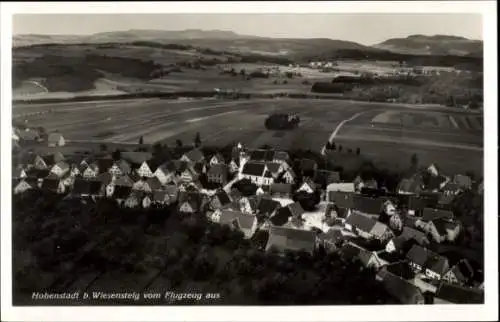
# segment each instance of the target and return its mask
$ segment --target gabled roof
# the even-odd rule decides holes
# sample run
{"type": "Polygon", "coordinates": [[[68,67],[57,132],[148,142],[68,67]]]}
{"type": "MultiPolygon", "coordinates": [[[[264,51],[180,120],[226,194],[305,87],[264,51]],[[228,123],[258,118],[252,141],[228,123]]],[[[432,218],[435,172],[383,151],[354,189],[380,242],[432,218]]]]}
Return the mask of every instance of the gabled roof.
{"type": "Polygon", "coordinates": [[[330,229],[325,233],[321,233],[323,234],[318,235],[318,238],[323,241],[327,241],[331,242],[335,244],[344,240],[345,240],[345,237],[339,229],[330,229]]]}
{"type": "Polygon", "coordinates": [[[275,215],[270,218],[272,225],[277,226],[282,226],[286,224],[292,216],[292,215],[289,208],[287,207],[280,207],[276,213],[275,214],[275,215]]]}
{"type": "Polygon", "coordinates": [[[270,229],[268,242],[266,246],[266,250],[268,250],[272,247],[276,248],[281,251],[287,250],[296,251],[304,251],[309,253],[313,253],[315,247],[316,237],[316,232],[311,231],[296,229],[281,227],[277,227],[271,226],[270,229]]]}
{"type": "Polygon", "coordinates": [[[315,182],[322,185],[328,185],[332,183],[336,183],[340,182],[340,173],[335,171],[323,170],[318,170],[316,173],[315,182]]]}
{"type": "Polygon", "coordinates": [[[285,207],[288,208],[290,210],[290,214],[294,217],[298,217],[302,215],[305,211],[304,210],[298,202],[294,202],[294,203],[289,204],[285,207]]]}
{"type": "Polygon", "coordinates": [[[459,282],[464,283],[465,283],[472,279],[474,275],[474,270],[468,261],[464,259],[462,259],[449,270],[455,275],[455,276],[459,282]]]}
{"type": "Polygon", "coordinates": [[[270,214],[281,207],[281,205],[279,202],[269,198],[260,198],[258,206],[258,210],[260,214],[270,214]]]}
{"type": "Polygon", "coordinates": [[[231,199],[225,190],[221,189],[220,189],[214,194],[213,198],[218,198],[219,201],[222,206],[231,203],[231,199]]]}
{"type": "Polygon", "coordinates": [[[102,193],[101,192],[102,184],[100,181],[96,180],[90,180],[90,194],[94,195],[102,193]]]}
{"type": "Polygon", "coordinates": [[[46,178],[43,180],[42,187],[44,189],[52,190],[53,191],[58,189],[60,180],[53,178],[46,178]]]}
{"type": "Polygon", "coordinates": [[[204,161],[204,156],[200,149],[193,149],[184,154],[184,158],[185,157],[191,162],[200,162],[204,161]]]}
{"type": "Polygon", "coordinates": [[[388,293],[399,300],[403,304],[417,304],[414,302],[418,299],[422,300],[423,296],[419,288],[414,285],[406,280],[396,275],[391,273],[385,268],[384,268],[378,272],[377,276],[381,279],[384,286],[388,293]]]}
{"type": "Polygon", "coordinates": [[[57,142],[62,138],[63,138],[62,134],[60,133],[50,133],[48,136],[48,142],[53,143],[57,142]]]}
{"type": "Polygon", "coordinates": [[[162,185],[158,178],[156,177],[151,177],[146,180],[146,184],[150,187],[151,190],[157,190],[161,189],[162,185]]]}
{"type": "Polygon", "coordinates": [[[371,214],[380,214],[383,208],[384,200],[380,198],[371,198],[360,195],[354,195],[353,198],[353,206],[352,208],[364,213],[371,214]]]}
{"type": "Polygon", "coordinates": [[[445,219],[450,220],[454,219],[453,212],[447,210],[428,208],[424,208],[423,213],[422,220],[427,222],[429,221],[433,221],[439,219],[445,219]]]}
{"type": "Polygon", "coordinates": [[[425,248],[418,245],[414,245],[407,254],[406,257],[409,260],[421,266],[429,269],[435,272],[440,274],[444,274],[447,268],[448,264],[448,260],[444,257],[437,254],[425,248]]]}
{"type": "Polygon", "coordinates": [[[138,173],[137,173],[133,171],[134,172],[131,172],[128,176],[133,182],[137,182],[137,181],[141,180],[141,178],[138,173]]]}
{"type": "Polygon", "coordinates": [[[72,192],[72,193],[77,195],[86,194],[90,194],[90,181],[79,178],[76,178],[73,185],[72,192]]]}
{"type": "Polygon", "coordinates": [[[33,169],[35,168],[28,170],[27,169],[26,173],[28,177],[37,178],[44,178],[48,176],[50,172],[50,170],[46,169],[33,169]]]}
{"type": "Polygon", "coordinates": [[[442,176],[443,175],[439,175],[437,176],[430,176],[426,186],[427,189],[430,190],[440,189],[441,185],[447,180],[446,177],[442,176]]]}
{"type": "Polygon", "coordinates": [[[334,191],[328,191],[328,200],[329,200],[334,203],[337,207],[348,208],[352,208],[354,205],[354,194],[350,192],[334,191]]]}
{"type": "Polygon", "coordinates": [[[94,162],[90,164],[86,167],[85,171],[89,169],[93,172],[95,172],[99,170],[99,168],[97,162],[94,162]]]}
{"type": "Polygon", "coordinates": [[[275,151],[273,156],[273,160],[286,161],[290,160],[289,159],[289,156],[287,152],[283,151],[275,151]]]}
{"type": "Polygon", "coordinates": [[[41,157],[47,166],[50,166],[55,164],[56,162],[54,154],[50,154],[41,157]]]}
{"type": "Polygon", "coordinates": [[[417,241],[417,242],[421,244],[423,240],[424,242],[426,239],[428,243],[428,239],[425,233],[421,231],[414,229],[410,227],[403,227],[403,229],[399,237],[401,237],[407,240],[413,239],[417,241]]]}
{"type": "Polygon", "coordinates": [[[116,186],[113,194],[114,198],[119,199],[125,199],[131,194],[132,190],[132,188],[127,186],[116,186]]]}
{"type": "Polygon", "coordinates": [[[482,290],[451,284],[443,282],[436,292],[435,297],[441,299],[445,300],[452,303],[459,304],[484,304],[484,291],[482,290]]]}
{"type": "Polygon", "coordinates": [[[134,183],[134,182],[128,175],[124,175],[119,177],[118,177],[115,182],[115,186],[127,186],[132,187],[134,183]]]}
{"type": "Polygon", "coordinates": [[[265,168],[265,164],[263,163],[258,162],[254,162],[248,161],[250,162],[245,163],[244,168],[243,166],[242,174],[246,175],[257,176],[262,176],[264,173],[265,168]]]}
{"type": "Polygon", "coordinates": [[[281,194],[290,194],[292,191],[292,186],[291,184],[279,183],[274,183],[270,185],[270,189],[269,190],[270,194],[280,193],[281,194]]]}
{"type": "Polygon", "coordinates": [[[365,232],[370,233],[374,226],[376,225],[377,221],[367,216],[363,215],[359,213],[353,212],[352,214],[348,216],[346,220],[346,224],[348,224],[360,230],[365,232]]]}
{"type": "Polygon", "coordinates": [[[231,224],[234,222],[232,221],[237,221],[238,225],[239,228],[244,229],[251,229],[254,224],[256,220],[255,216],[246,215],[244,214],[240,211],[234,211],[225,209],[221,211],[221,213],[219,221],[220,224],[231,224]]]}
{"type": "Polygon", "coordinates": [[[423,190],[422,189],[422,182],[419,178],[421,177],[413,177],[409,178],[403,178],[398,185],[397,190],[397,191],[401,191],[411,193],[418,193],[423,190]]]}
{"type": "Polygon", "coordinates": [[[127,174],[125,173],[129,173],[131,170],[131,165],[125,160],[121,159],[115,162],[114,163],[118,169],[120,169],[121,172],[127,174]]]}
{"type": "Polygon", "coordinates": [[[225,163],[225,160],[223,156],[220,152],[218,152],[214,154],[210,159],[211,161],[214,157],[220,162],[225,163]]]}
{"type": "Polygon", "coordinates": [[[169,161],[162,164],[158,167],[156,171],[161,171],[165,174],[176,172],[177,168],[175,163],[170,161],[169,161]]]}
{"type": "Polygon", "coordinates": [[[354,183],[350,182],[343,182],[339,183],[333,183],[328,185],[327,187],[327,191],[337,191],[350,192],[354,192],[355,190],[355,188],[354,183]]]}
{"type": "Polygon", "coordinates": [[[102,184],[107,185],[111,183],[113,179],[113,176],[109,173],[105,172],[98,175],[96,179],[102,183],[102,184]]]}
{"type": "Polygon", "coordinates": [[[179,193],[179,189],[176,185],[172,184],[165,185],[163,190],[170,195],[177,195],[179,193]]]}
{"type": "Polygon", "coordinates": [[[253,150],[249,151],[250,160],[257,161],[273,161],[274,151],[270,150],[256,149],[257,150],[253,150]]]}
{"type": "Polygon", "coordinates": [[[220,164],[215,164],[211,166],[208,172],[208,175],[217,176],[223,176],[227,175],[228,169],[227,165],[222,163],[218,163],[220,164]]]}
{"type": "Polygon", "coordinates": [[[267,162],[266,165],[267,169],[273,174],[277,174],[279,172],[281,165],[280,163],[271,162],[267,162]]]}

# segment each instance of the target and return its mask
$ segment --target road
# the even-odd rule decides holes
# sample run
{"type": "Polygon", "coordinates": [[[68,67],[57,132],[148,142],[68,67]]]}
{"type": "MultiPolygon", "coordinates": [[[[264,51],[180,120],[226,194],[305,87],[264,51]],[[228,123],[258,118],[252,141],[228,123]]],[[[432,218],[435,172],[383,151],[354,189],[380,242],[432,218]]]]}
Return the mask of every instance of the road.
{"type": "MultiPolygon", "coordinates": [[[[361,115],[365,113],[366,112],[360,112],[347,119],[341,121],[336,127],[330,136],[328,140],[331,144],[333,142],[337,134],[340,130],[344,124],[355,119],[361,115]]],[[[321,150],[321,154],[324,155],[326,147],[324,145],[321,150]]]]}

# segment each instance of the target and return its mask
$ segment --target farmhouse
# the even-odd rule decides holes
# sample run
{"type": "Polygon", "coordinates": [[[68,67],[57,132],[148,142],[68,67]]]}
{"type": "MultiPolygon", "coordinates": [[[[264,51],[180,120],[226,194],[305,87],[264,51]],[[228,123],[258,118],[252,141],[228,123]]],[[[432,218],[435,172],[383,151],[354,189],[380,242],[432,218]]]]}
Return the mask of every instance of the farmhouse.
{"type": "Polygon", "coordinates": [[[403,304],[425,304],[425,299],[419,288],[399,276],[392,273],[384,266],[376,275],[376,279],[382,282],[387,292],[399,300],[403,304]]]}
{"type": "Polygon", "coordinates": [[[438,219],[427,222],[423,228],[423,230],[430,234],[435,242],[440,243],[446,241],[452,242],[456,240],[460,231],[460,224],[456,222],[452,222],[444,219],[438,219]]]}
{"type": "Polygon", "coordinates": [[[120,186],[133,188],[134,182],[128,175],[124,175],[117,178],[114,183],[116,187],[120,186]]]}
{"type": "Polygon", "coordinates": [[[260,199],[258,203],[258,214],[267,218],[272,217],[282,205],[279,202],[269,198],[260,198],[260,199]]]}
{"type": "Polygon", "coordinates": [[[223,185],[227,183],[228,173],[228,167],[223,163],[216,163],[211,166],[207,173],[207,179],[209,182],[216,183],[223,185]]]}
{"type": "Polygon", "coordinates": [[[33,179],[29,178],[24,178],[20,180],[14,179],[14,186],[13,193],[16,194],[22,193],[37,187],[37,181],[33,179]]]}
{"type": "Polygon", "coordinates": [[[222,225],[227,225],[233,229],[239,230],[244,233],[244,238],[249,239],[253,236],[257,228],[257,218],[254,216],[250,216],[246,215],[239,211],[223,210],[220,212],[220,216],[215,216],[213,220],[217,222],[222,225]]]}
{"type": "Polygon", "coordinates": [[[349,192],[353,193],[355,192],[354,183],[350,182],[342,182],[340,183],[333,183],[328,185],[327,188],[327,193],[331,192],[329,191],[334,191],[349,192]]]}
{"type": "Polygon", "coordinates": [[[441,256],[429,250],[418,245],[414,245],[407,254],[406,258],[415,273],[424,273],[427,277],[437,279],[441,279],[448,270],[449,266],[447,258],[441,256]]]}
{"type": "Polygon", "coordinates": [[[131,187],[125,186],[116,186],[113,195],[114,199],[116,200],[119,205],[122,205],[123,203],[128,197],[132,192],[132,191],[131,187]]]}
{"type": "Polygon", "coordinates": [[[356,233],[360,236],[364,238],[369,239],[374,238],[380,240],[385,240],[389,239],[393,237],[393,233],[388,226],[363,214],[355,212],[352,212],[347,218],[345,222],[345,228],[351,231],[356,233]]]}
{"type": "Polygon", "coordinates": [[[225,190],[221,189],[215,193],[210,202],[210,205],[212,209],[218,209],[222,208],[226,205],[231,203],[231,199],[230,197],[225,190]]]}
{"type": "Polygon", "coordinates": [[[305,178],[303,181],[302,185],[297,189],[297,192],[305,192],[311,194],[316,192],[318,187],[317,186],[310,178],[305,178]]]}
{"type": "Polygon", "coordinates": [[[205,162],[205,158],[202,152],[198,149],[193,149],[183,155],[180,160],[183,161],[191,163],[203,163],[205,162]]]}
{"type": "Polygon", "coordinates": [[[29,128],[23,131],[19,130],[17,134],[19,138],[19,141],[22,143],[26,142],[26,143],[38,141],[40,137],[39,133],[36,130],[30,129],[29,128]]]}
{"type": "Polygon", "coordinates": [[[278,227],[270,226],[269,237],[265,250],[270,251],[274,249],[280,252],[289,251],[303,251],[308,253],[312,255],[315,249],[316,241],[316,232],[296,229],[282,227],[278,227]]]}
{"type": "Polygon", "coordinates": [[[13,168],[12,171],[12,178],[15,179],[22,179],[27,177],[27,174],[25,170],[21,168],[13,168]]]}
{"type": "Polygon", "coordinates": [[[284,172],[283,172],[280,179],[282,179],[285,183],[290,184],[294,184],[296,180],[297,177],[295,173],[291,167],[290,167],[284,172]]]}
{"type": "Polygon", "coordinates": [[[55,147],[64,146],[65,144],[65,140],[63,136],[59,133],[55,132],[57,133],[53,133],[49,134],[48,139],[48,146],[51,147],[55,147]]]}
{"type": "Polygon", "coordinates": [[[239,175],[239,179],[249,179],[249,180],[257,185],[262,185],[263,183],[263,178],[264,172],[266,168],[264,163],[251,162],[247,162],[243,167],[242,171],[239,175]]]}
{"type": "Polygon", "coordinates": [[[403,252],[408,243],[413,241],[418,244],[424,246],[431,244],[429,240],[426,235],[426,234],[418,230],[408,227],[404,227],[400,235],[396,237],[391,239],[387,244],[385,249],[387,253],[398,252],[403,252]]]}
{"type": "Polygon", "coordinates": [[[95,163],[91,163],[83,172],[83,177],[87,179],[95,178],[99,173],[99,168],[97,164],[95,163]]]}
{"type": "Polygon", "coordinates": [[[59,194],[63,194],[65,192],[66,188],[61,180],[57,176],[52,174],[43,179],[42,185],[41,188],[45,190],[51,191],[59,194]]]}
{"type": "Polygon", "coordinates": [[[329,184],[336,183],[340,182],[340,176],[339,172],[332,171],[326,170],[318,170],[314,179],[314,182],[318,185],[323,189],[327,189],[326,188],[329,184]]]}
{"type": "Polygon", "coordinates": [[[170,183],[175,182],[176,172],[177,168],[176,170],[175,164],[171,162],[167,162],[159,166],[154,173],[154,175],[161,183],[163,185],[170,183]]]}
{"type": "Polygon", "coordinates": [[[115,162],[114,162],[112,166],[109,169],[109,173],[117,177],[129,174],[131,170],[131,166],[127,161],[123,160],[119,160],[115,162]]]}
{"type": "Polygon", "coordinates": [[[69,165],[65,162],[61,161],[56,164],[51,168],[51,172],[60,178],[66,174],[70,169],[69,165]]]}
{"type": "Polygon", "coordinates": [[[210,166],[212,166],[216,164],[225,164],[225,162],[224,158],[221,153],[218,152],[211,157],[209,162],[210,166]]]}
{"type": "Polygon", "coordinates": [[[371,198],[360,195],[353,195],[353,204],[352,208],[357,211],[364,214],[369,215],[379,215],[382,213],[384,206],[384,200],[381,198],[371,198]]]}
{"type": "Polygon", "coordinates": [[[434,304],[484,304],[484,292],[483,290],[457,285],[456,284],[442,283],[438,289],[435,295],[434,300],[434,304]]]}
{"type": "Polygon", "coordinates": [[[267,169],[272,175],[273,178],[276,179],[279,177],[283,170],[283,167],[281,163],[269,162],[265,164],[267,169]]]}
{"type": "Polygon", "coordinates": [[[351,242],[347,242],[343,244],[340,250],[341,257],[345,260],[350,261],[354,261],[359,260],[364,267],[368,268],[372,267],[377,269],[381,266],[381,262],[378,258],[375,253],[367,250],[351,242]]]}
{"type": "Polygon", "coordinates": [[[474,275],[474,270],[468,261],[463,259],[456,264],[443,276],[443,280],[449,283],[463,285],[467,285],[471,283],[473,279],[474,275]]]}
{"type": "Polygon", "coordinates": [[[202,206],[202,197],[203,196],[198,193],[187,193],[182,195],[179,195],[179,212],[184,213],[196,213],[200,211],[202,206]]]}

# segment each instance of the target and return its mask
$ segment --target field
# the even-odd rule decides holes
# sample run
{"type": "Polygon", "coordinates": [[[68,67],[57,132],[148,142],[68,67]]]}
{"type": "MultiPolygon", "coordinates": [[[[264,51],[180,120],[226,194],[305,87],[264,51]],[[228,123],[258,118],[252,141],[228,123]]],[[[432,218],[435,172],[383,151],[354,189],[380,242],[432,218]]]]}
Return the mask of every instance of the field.
{"type": "Polygon", "coordinates": [[[145,144],[164,143],[172,145],[179,139],[186,145],[190,145],[198,131],[204,144],[221,146],[238,141],[250,147],[259,147],[266,144],[283,149],[298,148],[319,151],[340,123],[358,114],[355,118],[345,123],[338,129],[334,142],[345,147],[342,153],[346,154],[348,149],[360,148],[362,154],[390,166],[407,167],[412,153],[417,153],[422,163],[436,162],[451,172],[463,172],[471,170],[482,174],[483,153],[482,116],[451,109],[437,108],[411,108],[405,105],[377,104],[339,100],[324,100],[260,99],[229,101],[211,99],[197,100],[176,100],[147,99],[98,102],[85,102],[29,105],[14,105],[13,118],[33,127],[43,126],[47,131],[59,131],[74,145],[89,143],[128,144],[138,143],[141,136],[145,144]],[[291,112],[298,113],[301,119],[299,129],[283,132],[269,131],[264,128],[264,119],[272,112],[286,113],[291,112]]]}

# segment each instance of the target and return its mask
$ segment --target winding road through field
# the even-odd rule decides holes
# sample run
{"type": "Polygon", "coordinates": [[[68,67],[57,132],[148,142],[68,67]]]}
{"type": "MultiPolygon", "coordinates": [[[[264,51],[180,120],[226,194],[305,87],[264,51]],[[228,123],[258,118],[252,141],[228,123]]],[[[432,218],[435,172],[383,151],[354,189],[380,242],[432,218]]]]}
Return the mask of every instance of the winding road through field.
{"type": "MultiPolygon", "coordinates": [[[[340,130],[346,123],[351,121],[355,119],[366,112],[360,112],[358,113],[357,113],[351,117],[343,120],[339,123],[331,134],[328,140],[331,144],[340,130]]],[[[326,146],[323,146],[321,150],[321,154],[325,156],[325,152],[326,146]]]]}

